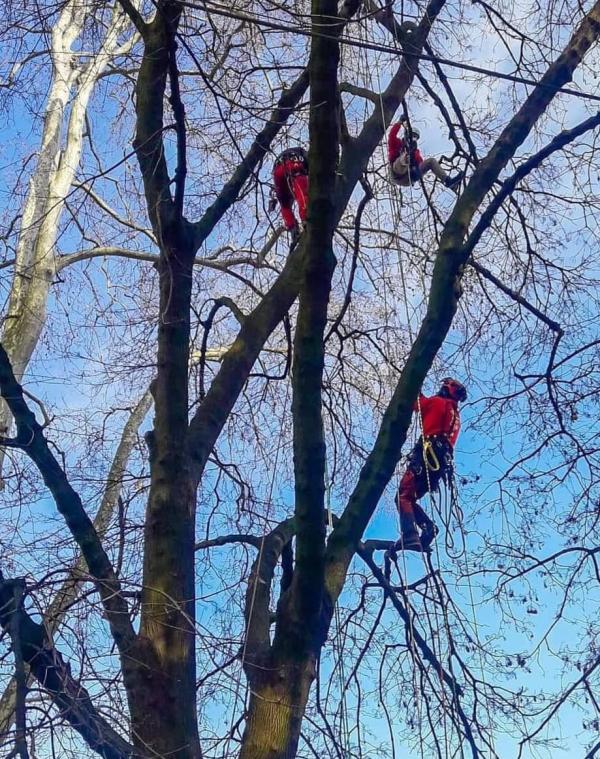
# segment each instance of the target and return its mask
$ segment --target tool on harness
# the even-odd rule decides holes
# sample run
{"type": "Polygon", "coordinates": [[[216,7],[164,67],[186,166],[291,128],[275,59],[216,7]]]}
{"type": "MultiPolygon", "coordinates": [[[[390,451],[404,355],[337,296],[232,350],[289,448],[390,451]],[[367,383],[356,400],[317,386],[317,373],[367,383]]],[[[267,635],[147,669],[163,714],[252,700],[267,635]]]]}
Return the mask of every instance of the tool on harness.
{"type": "Polygon", "coordinates": [[[423,443],[423,459],[426,467],[435,472],[440,470],[440,463],[433,446],[431,440],[425,440],[423,443]]]}
{"type": "Polygon", "coordinates": [[[453,468],[453,449],[447,437],[442,435],[423,436],[419,439],[407,459],[408,465],[416,477],[422,481],[422,487],[427,489],[427,471],[430,475],[435,475],[435,487],[431,488],[435,490],[440,479],[448,480],[453,468]]]}

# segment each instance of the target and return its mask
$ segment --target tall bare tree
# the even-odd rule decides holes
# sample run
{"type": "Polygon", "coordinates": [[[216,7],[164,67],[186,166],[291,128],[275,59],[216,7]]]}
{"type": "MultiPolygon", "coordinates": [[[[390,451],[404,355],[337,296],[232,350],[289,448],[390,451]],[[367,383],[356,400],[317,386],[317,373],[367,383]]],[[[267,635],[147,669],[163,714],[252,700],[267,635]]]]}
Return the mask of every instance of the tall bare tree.
{"type": "MultiPolygon", "coordinates": [[[[48,50],[52,67],[52,77],[43,116],[43,125],[36,165],[29,179],[27,192],[21,212],[21,218],[13,265],[13,279],[3,326],[2,341],[7,350],[18,379],[22,379],[45,325],[50,290],[59,269],[65,264],[59,261],[57,243],[60,233],[60,221],[80,163],[86,125],[86,111],[96,83],[111,62],[127,53],[131,48],[135,38],[124,39],[124,34],[130,27],[129,19],[118,4],[113,4],[105,34],[96,53],[82,57],[75,46],[82,34],[86,20],[95,8],[94,3],[74,0],[63,4],[52,30],[48,50]]],[[[0,406],[0,428],[9,430],[10,418],[6,403],[0,406]]]]}
{"type": "MultiPolygon", "coordinates": [[[[478,678],[463,651],[494,658],[471,629],[433,564],[413,587],[393,582],[389,559],[382,569],[373,556],[390,541],[365,541],[365,532],[399,461],[408,434],[414,402],[458,317],[467,322],[462,363],[468,372],[470,343],[489,340],[483,303],[496,290],[521,317],[535,322],[524,338],[538,371],[522,377],[527,392],[545,382],[545,411],[558,426],[557,438],[573,440],[563,410],[560,372],[598,343],[585,337],[558,356],[565,329],[529,291],[538,285],[531,262],[516,274],[475,258],[481,240],[492,241],[513,256],[524,238],[529,259],[537,258],[532,236],[541,234],[525,212],[532,174],[599,126],[597,114],[548,137],[544,119],[588,56],[600,32],[600,3],[573,11],[573,31],[537,82],[526,72],[515,78],[530,89],[501,130],[489,129],[489,145],[482,158],[433,46],[436,25],[448,25],[457,9],[442,0],[431,0],[414,25],[373,4],[312,0],[309,26],[294,6],[295,31],[308,37],[309,54],[294,83],[280,94],[266,120],[263,103],[254,106],[254,71],[235,35],[246,42],[261,26],[286,33],[285,24],[233,7],[198,8],[178,0],[161,0],[148,9],[120,0],[139,37],[142,58],[135,76],[135,151],[157,255],[104,248],[72,260],[113,254],[155,263],[158,279],[152,390],[155,418],[147,437],[149,468],[144,508],[129,540],[123,516],[116,556],[90,518],[72,475],[55,452],[52,426],[38,423],[21,384],[23,369],[7,348],[0,350],[0,391],[16,423],[16,435],[2,439],[3,447],[21,450],[37,469],[86,567],[106,621],[103,644],[115,651],[112,665],[126,698],[127,726],[107,717],[93,691],[78,682],[47,625],[35,623],[18,578],[0,577],[0,623],[11,637],[22,697],[17,700],[17,748],[24,749],[23,668],[26,663],[51,703],[89,749],[107,757],[144,756],[196,757],[238,755],[244,759],[292,759],[301,749],[318,757],[321,744],[337,756],[349,751],[330,724],[314,682],[325,659],[328,634],[338,645],[341,627],[336,609],[362,561],[369,574],[359,581],[361,603],[351,617],[364,613],[368,588],[375,585],[384,599],[350,676],[354,678],[389,604],[406,637],[403,649],[424,699],[432,749],[441,756],[467,748],[473,756],[495,755],[493,716],[515,705],[502,689],[478,678]],[[359,306],[364,295],[356,281],[357,268],[376,271],[360,257],[363,232],[396,241],[404,228],[365,227],[364,219],[373,196],[368,177],[381,189],[376,152],[392,119],[417,80],[448,122],[458,152],[473,168],[445,220],[422,186],[424,204],[407,197],[409,256],[423,267],[428,299],[414,334],[403,267],[385,260],[373,282],[374,298],[383,315],[377,336],[359,306]],[[285,258],[267,262],[268,243],[255,278],[242,278],[240,295],[222,294],[230,282],[228,266],[215,281],[196,278],[219,257],[204,253],[228,213],[231,227],[252,238],[233,215],[253,187],[260,203],[259,167],[289,120],[301,112],[307,88],[310,190],[306,230],[285,258]],[[211,581],[198,569],[215,546],[248,546],[255,552],[234,586],[246,583],[241,617],[232,622],[226,658],[208,667],[200,597],[212,597],[211,581]],[[212,150],[239,152],[239,161],[201,214],[195,212],[202,187],[189,194],[190,154],[202,141],[186,111],[186,78],[201,79],[203,96],[214,99],[227,139],[212,150]],[[221,684],[235,665],[245,673],[247,698],[238,719],[236,678],[230,725],[217,740],[199,731],[199,715],[212,707],[206,691],[212,678],[221,684]],[[229,89],[239,86],[216,66],[209,72],[193,50],[205,12],[227,54],[239,55],[240,69],[253,83],[240,94],[242,116],[229,89]],[[241,463],[227,460],[237,454],[252,466],[262,457],[240,452],[234,431],[248,403],[247,422],[272,469],[262,480],[265,511],[257,517],[241,463]],[[380,48],[395,64],[379,92],[375,80],[341,81],[348,68],[339,49],[354,44],[362,51],[380,48]],[[389,344],[390,293],[405,302],[408,336],[400,347],[389,344]],[[356,430],[351,403],[369,396],[380,415],[370,436],[356,430]],[[424,627],[410,594],[421,590],[443,616],[441,625],[424,627]],[[293,496],[272,511],[273,485],[281,467],[293,472],[293,496]],[[356,18],[378,31],[385,43],[367,43],[348,34],[356,18]],[[551,338],[547,366],[540,372],[534,348],[539,324],[551,338]],[[237,143],[235,118],[245,118],[254,108],[263,124],[237,143]],[[273,384],[287,380],[292,339],[290,396],[279,396],[279,417],[271,418],[273,384]],[[142,556],[137,582],[121,570],[125,548],[142,556]],[[222,477],[238,491],[249,518],[222,505],[222,492],[234,501],[222,477]],[[330,513],[329,467],[339,475],[339,508],[330,513]],[[207,367],[209,335],[222,337],[217,363],[207,367]],[[224,36],[211,14],[234,16],[235,30],[224,36]],[[354,375],[355,341],[371,341],[360,366],[354,375]],[[379,380],[379,359],[386,364],[394,388],[379,380]],[[195,307],[199,297],[212,304],[207,318],[195,307]],[[429,64],[441,82],[443,99],[431,84],[429,64]],[[345,453],[338,452],[335,427],[344,430],[345,453]],[[228,517],[246,531],[223,529],[228,517]],[[482,310],[471,326],[468,309],[482,310]],[[281,442],[291,428],[292,448],[281,442]],[[402,280],[387,287],[391,271],[402,280]],[[445,712],[451,715],[450,735],[446,734],[445,712]],[[233,315],[218,321],[220,308],[233,315]],[[356,205],[359,184],[366,194],[356,205]]],[[[338,649],[335,666],[341,675],[339,731],[348,733],[344,652],[338,649]]],[[[484,5],[484,13],[508,35],[519,35],[504,13],[484,5]]],[[[541,566],[514,544],[512,561],[528,561],[524,575],[541,566]]],[[[562,270],[564,290],[575,300],[581,285],[562,270]]],[[[594,462],[593,453],[576,440],[577,462],[594,462]]],[[[598,666],[594,660],[584,666],[586,684],[598,666]]],[[[547,291],[554,285],[552,262],[539,264],[549,271],[547,291]]],[[[490,303],[490,313],[503,317],[497,302],[490,303]]],[[[498,581],[514,582],[511,570],[498,581]]]]}

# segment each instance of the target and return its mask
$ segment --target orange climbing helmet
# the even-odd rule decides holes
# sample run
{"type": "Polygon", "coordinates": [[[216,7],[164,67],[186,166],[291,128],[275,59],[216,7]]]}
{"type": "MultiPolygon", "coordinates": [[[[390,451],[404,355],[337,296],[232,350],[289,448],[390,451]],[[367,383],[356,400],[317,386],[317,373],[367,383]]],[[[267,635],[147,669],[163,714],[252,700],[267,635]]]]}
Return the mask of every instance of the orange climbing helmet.
{"type": "Polygon", "coordinates": [[[444,397],[448,397],[458,402],[462,402],[467,400],[467,391],[463,384],[453,378],[447,377],[442,380],[439,394],[444,397]]]}

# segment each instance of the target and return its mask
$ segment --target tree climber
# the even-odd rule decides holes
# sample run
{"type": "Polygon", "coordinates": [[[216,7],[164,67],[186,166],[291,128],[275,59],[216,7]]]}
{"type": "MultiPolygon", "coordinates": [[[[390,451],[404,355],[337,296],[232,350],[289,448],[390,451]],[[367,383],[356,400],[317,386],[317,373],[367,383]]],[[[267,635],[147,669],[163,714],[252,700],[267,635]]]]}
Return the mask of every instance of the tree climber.
{"type": "Polygon", "coordinates": [[[296,243],[300,235],[301,228],[295,217],[293,209],[294,201],[297,205],[301,223],[305,223],[308,199],[308,159],[306,151],[301,146],[284,150],[277,158],[274,165],[273,174],[274,187],[269,208],[273,211],[277,202],[279,202],[282,217],[286,230],[291,233],[292,245],[296,243]]]}
{"type": "Polygon", "coordinates": [[[413,409],[421,415],[422,436],[408,456],[408,466],[401,480],[396,498],[396,503],[400,517],[401,536],[394,549],[417,550],[427,550],[439,530],[416,501],[426,493],[438,490],[440,481],[448,482],[453,472],[453,450],[460,431],[460,418],[458,403],[467,400],[467,389],[457,380],[450,378],[444,378],[437,395],[430,397],[420,395],[413,409]]]}
{"type": "Polygon", "coordinates": [[[420,180],[424,175],[431,171],[438,178],[443,181],[444,185],[451,189],[455,189],[465,173],[460,171],[452,177],[447,175],[436,158],[430,157],[424,160],[418,148],[418,141],[420,134],[416,129],[412,129],[407,123],[404,116],[400,121],[392,126],[388,136],[388,157],[392,178],[395,183],[402,186],[409,186],[420,180]],[[398,134],[401,128],[405,128],[403,137],[399,137],[398,134]]]}

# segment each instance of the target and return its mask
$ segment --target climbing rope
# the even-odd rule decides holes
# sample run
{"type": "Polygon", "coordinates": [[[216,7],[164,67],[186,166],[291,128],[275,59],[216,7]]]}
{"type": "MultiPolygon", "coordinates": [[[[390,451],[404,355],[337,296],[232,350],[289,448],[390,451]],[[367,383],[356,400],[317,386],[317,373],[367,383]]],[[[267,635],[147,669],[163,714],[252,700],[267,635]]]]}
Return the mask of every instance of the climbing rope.
{"type": "MultiPolygon", "coordinates": [[[[419,733],[419,748],[422,759],[424,759],[424,744],[422,732],[423,726],[423,701],[426,697],[419,680],[418,663],[414,630],[414,613],[410,600],[410,591],[408,585],[408,573],[406,553],[402,551],[402,571],[400,575],[409,621],[408,637],[411,656],[413,663],[412,673],[419,733]]],[[[406,313],[406,325],[411,343],[414,343],[415,336],[412,327],[409,306],[408,288],[404,271],[401,252],[396,236],[394,236],[397,258],[397,268],[399,273],[403,299],[406,313]]],[[[399,220],[401,216],[402,206],[399,201],[397,188],[391,179],[391,167],[389,165],[385,180],[390,188],[392,218],[399,220]]],[[[387,284],[385,273],[385,263],[382,250],[382,269],[384,306],[387,326],[389,311],[388,307],[387,284]]],[[[375,59],[375,69],[378,85],[378,92],[382,92],[381,78],[378,59],[375,59]]],[[[379,101],[382,123],[385,131],[387,127],[383,103],[380,96],[379,101]]],[[[381,148],[384,165],[388,166],[388,158],[385,145],[382,141],[381,148]]],[[[389,333],[387,328],[384,333],[386,342],[386,352],[390,357],[389,333]]],[[[397,491],[399,486],[400,476],[398,466],[396,466],[395,475],[397,491]]],[[[379,227],[382,228],[378,202],[376,205],[379,227]]],[[[446,734],[445,724],[446,720],[445,709],[443,709],[444,719],[444,733],[446,734]]],[[[412,188],[411,184],[411,208],[413,207],[412,188]]],[[[432,647],[435,654],[435,641],[432,639],[432,647]]],[[[393,388],[393,382],[390,373],[389,382],[393,388]]]]}
{"type": "MultiPolygon", "coordinates": [[[[434,505],[431,490],[430,471],[439,471],[440,463],[430,441],[426,440],[423,429],[423,416],[419,397],[417,401],[423,456],[423,464],[426,472],[430,507],[434,505]]],[[[408,290],[399,245],[397,245],[398,267],[406,313],[406,323],[411,341],[414,344],[414,337],[409,310],[408,290]]],[[[441,635],[440,638],[440,650],[436,655],[440,664],[439,679],[441,687],[441,701],[443,717],[444,745],[447,757],[449,753],[449,741],[446,721],[447,709],[443,679],[441,649],[441,635]]],[[[448,643],[448,660],[450,673],[452,669],[449,622],[444,604],[438,589],[438,595],[444,616],[444,625],[448,643]]],[[[435,626],[437,630],[441,629],[438,614],[437,605],[434,605],[435,626]]],[[[410,206],[414,209],[413,185],[409,182],[410,206]]],[[[425,555],[422,555],[426,573],[430,571],[433,576],[433,569],[427,562],[425,555]]],[[[393,186],[391,195],[393,205],[398,203],[398,195],[393,186]]],[[[383,105],[380,97],[381,116],[384,127],[387,127],[383,105]]],[[[456,704],[457,699],[456,686],[456,680],[453,676],[453,697],[456,704]]],[[[407,151],[409,178],[411,175],[410,156],[410,144],[407,151]]],[[[407,577],[405,552],[403,552],[403,576],[407,577]]],[[[379,84],[377,90],[381,93],[381,80],[376,62],[376,71],[379,84]]],[[[430,628],[433,633],[433,627],[429,618],[429,612],[425,603],[425,609],[430,628]]],[[[432,634],[432,648],[435,654],[435,634],[432,634]]],[[[410,131],[410,123],[404,102],[404,110],[407,117],[407,124],[410,131]]],[[[459,734],[458,739],[461,753],[463,757],[462,742],[459,734]]],[[[396,210],[395,218],[400,219],[401,208],[396,210]]],[[[384,301],[387,313],[387,295],[384,288],[384,301]]],[[[436,543],[437,562],[439,567],[439,548],[436,543]]],[[[418,724],[421,730],[421,717],[418,724]]],[[[383,156],[387,164],[387,156],[383,156]]],[[[377,205],[378,216],[380,210],[377,205]]],[[[415,229],[414,223],[411,229],[415,229]]]]}
{"type": "MultiPolygon", "coordinates": [[[[445,514],[436,505],[431,486],[430,471],[439,471],[440,463],[431,442],[425,438],[423,426],[423,414],[419,397],[417,402],[423,454],[423,465],[425,469],[427,480],[427,495],[431,514],[437,513],[441,518],[445,528],[445,545],[450,558],[454,558],[451,551],[454,545],[451,526],[451,519],[454,515],[460,530],[462,549],[456,558],[464,557],[467,570],[465,574],[468,581],[470,603],[473,614],[473,627],[475,634],[475,640],[479,655],[482,684],[487,688],[484,669],[482,649],[475,609],[473,589],[469,570],[464,525],[464,514],[459,502],[455,478],[455,463],[452,459],[450,482],[444,484],[450,491],[450,504],[445,514]]],[[[452,656],[450,648],[451,633],[447,605],[443,597],[432,567],[431,567],[433,581],[443,615],[448,643],[448,665],[449,671],[452,676],[454,701],[457,702],[456,683],[452,663],[452,656]]],[[[434,548],[438,567],[441,565],[439,544],[436,540],[434,548]]],[[[489,702],[486,698],[486,706],[491,735],[492,722],[489,702]]],[[[404,112],[410,132],[411,127],[407,109],[404,101],[404,112]]],[[[410,183],[411,205],[412,201],[413,185],[410,183]]],[[[495,754],[493,737],[491,737],[491,747],[495,754]]],[[[410,176],[410,150],[408,150],[409,172],[410,176]]],[[[461,742],[461,757],[464,755],[461,742]]],[[[447,499],[447,488],[444,491],[447,499]]]]}
{"type": "MultiPolygon", "coordinates": [[[[337,665],[340,693],[340,726],[342,753],[343,759],[350,755],[350,729],[346,697],[346,680],[343,650],[341,617],[337,598],[334,607],[334,635],[332,640],[335,657],[337,658],[337,665]]],[[[325,458],[326,505],[328,533],[327,538],[333,530],[333,515],[331,507],[331,488],[333,484],[329,477],[327,461],[325,458]]]]}
{"type": "MultiPolygon", "coordinates": [[[[465,575],[467,579],[467,583],[469,594],[469,599],[473,617],[472,625],[474,632],[474,637],[479,659],[481,681],[485,692],[489,691],[485,673],[485,664],[483,654],[483,647],[481,643],[477,618],[469,561],[468,552],[464,550],[465,575]]],[[[462,542],[466,547],[466,533],[464,525],[464,513],[460,505],[458,491],[454,482],[452,484],[452,498],[456,505],[456,510],[457,520],[461,535],[462,542]]],[[[490,701],[489,698],[485,698],[485,703],[489,725],[490,747],[495,757],[498,756],[495,749],[494,735],[490,701]]]]}

